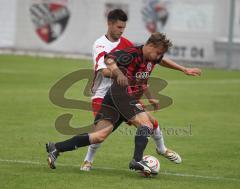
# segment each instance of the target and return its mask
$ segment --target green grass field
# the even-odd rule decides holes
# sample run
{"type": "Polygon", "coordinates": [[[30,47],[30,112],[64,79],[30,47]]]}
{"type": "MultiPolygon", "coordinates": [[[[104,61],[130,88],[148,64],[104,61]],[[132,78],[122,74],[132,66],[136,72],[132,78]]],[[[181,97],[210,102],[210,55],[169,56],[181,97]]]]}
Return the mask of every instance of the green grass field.
{"type": "MultiPolygon", "coordinates": [[[[49,170],[46,161],[45,142],[50,141],[58,141],[69,138],[57,132],[54,126],[55,118],[64,113],[71,113],[75,115],[71,124],[75,126],[93,122],[92,112],[87,112],[62,108],[52,104],[48,97],[49,90],[56,82],[64,76],[79,69],[92,67],[91,62],[87,60],[51,59],[47,58],[19,56],[6,56],[0,55],[0,62],[0,185],[1,189],[9,188],[28,189],[47,188],[51,189],[74,188],[118,189],[127,188],[135,189],[152,188],[186,188],[239,188],[240,182],[240,102],[240,71],[230,71],[203,69],[203,75],[199,78],[186,76],[181,73],[163,68],[156,68],[153,74],[167,81],[169,85],[161,93],[171,97],[174,101],[173,105],[153,114],[158,119],[165,131],[165,140],[167,145],[181,154],[184,162],[180,165],[176,165],[155,154],[154,141],[150,141],[145,153],[158,157],[161,163],[161,172],[157,177],[147,179],[134,172],[128,171],[128,164],[132,157],[134,145],[132,136],[123,131],[128,127],[124,125],[107,139],[97,153],[94,165],[94,169],[90,172],[80,172],[79,167],[84,157],[87,148],[83,148],[73,152],[69,152],[60,156],[57,162],[58,166],[56,170],[49,170]],[[171,132],[191,128],[192,131],[175,134],[171,132]]],[[[82,93],[84,86],[84,82],[80,82],[73,85],[66,95],[70,98],[77,99],[85,98],[82,93]]]]}

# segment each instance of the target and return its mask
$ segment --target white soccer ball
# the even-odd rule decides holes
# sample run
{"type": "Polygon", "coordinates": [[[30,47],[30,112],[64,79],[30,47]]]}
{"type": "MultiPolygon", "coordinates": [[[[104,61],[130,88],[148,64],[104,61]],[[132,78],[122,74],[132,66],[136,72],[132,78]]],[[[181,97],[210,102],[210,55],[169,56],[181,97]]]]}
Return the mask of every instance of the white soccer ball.
{"type": "Polygon", "coordinates": [[[143,162],[144,160],[148,166],[153,170],[155,174],[158,174],[160,170],[160,163],[158,159],[153,156],[149,155],[145,155],[143,158],[143,162]]]}

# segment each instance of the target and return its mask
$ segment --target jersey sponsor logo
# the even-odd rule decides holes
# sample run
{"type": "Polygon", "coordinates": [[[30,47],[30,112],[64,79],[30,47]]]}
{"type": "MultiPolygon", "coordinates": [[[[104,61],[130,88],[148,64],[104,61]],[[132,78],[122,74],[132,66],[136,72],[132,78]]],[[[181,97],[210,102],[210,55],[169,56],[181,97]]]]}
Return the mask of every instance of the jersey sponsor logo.
{"type": "Polygon", "coordinates": [[[33,25],[34,24],[36,33],[41,40],[47,43],[50,43],[54,41],[60,37],[66,28],[68,21],[70,17],[70,13],[67,7],[68,0],[64,0],[66,1],[60,0],[54,0],[48,1],[44,0],[40,0],[38,1],[33,1],[33,3],[30,8],[30,14],[33,25]]]}
{"type": "Polygon", "coordinates": [[[145,79],[149,78],[149,72],[137,72],[135,75],[136,78],[139,79],[145,79]]]}
{"type": "Polygon", "coordinates": [[[105,48],[105,46],[101,45],[97,45],[96,48],[105,48]]]}

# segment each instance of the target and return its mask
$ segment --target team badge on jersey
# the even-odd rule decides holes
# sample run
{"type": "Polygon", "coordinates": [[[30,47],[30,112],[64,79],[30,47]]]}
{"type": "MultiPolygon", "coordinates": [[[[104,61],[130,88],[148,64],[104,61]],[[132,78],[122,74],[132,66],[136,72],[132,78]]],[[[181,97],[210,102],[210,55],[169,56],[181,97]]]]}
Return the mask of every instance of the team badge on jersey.
{"type": "Polygon", "coordinates": [[[147,65],[147,70],[150,72],[152,69],[152,63],[150,61],[147,65]]]}
{"type": "Polygon", "coordinates": [[[68,0],[43,0],[35,1],[33,0],[33,4],[31,5],[30,10],[31,19],[35,27],[35,31],[39,38],[43,41],[47,43],[50,43],[54,41],[59,38],[66,28],[70,15],[70,13],[67,7],[68,0]]]}

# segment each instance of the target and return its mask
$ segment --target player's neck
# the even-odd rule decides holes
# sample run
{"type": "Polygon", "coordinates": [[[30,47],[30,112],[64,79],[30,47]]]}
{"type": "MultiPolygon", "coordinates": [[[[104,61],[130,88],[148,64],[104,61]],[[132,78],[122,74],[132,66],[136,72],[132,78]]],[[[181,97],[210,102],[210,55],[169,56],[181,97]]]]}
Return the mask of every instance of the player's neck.
{"type": "Polygon", "coordinates": [[[116,42],[120,39],[116,39],[112,38],[110,34],[106,34],[105,36],[109,41],[114,42],[116,42]]]}
{"type": "Polygon", "coordinates": [[[148,61],[146,57],[147,51],[147,49],[145,45],[143,45],[142,49],[143,59],[144,61],[148,61]]]}

